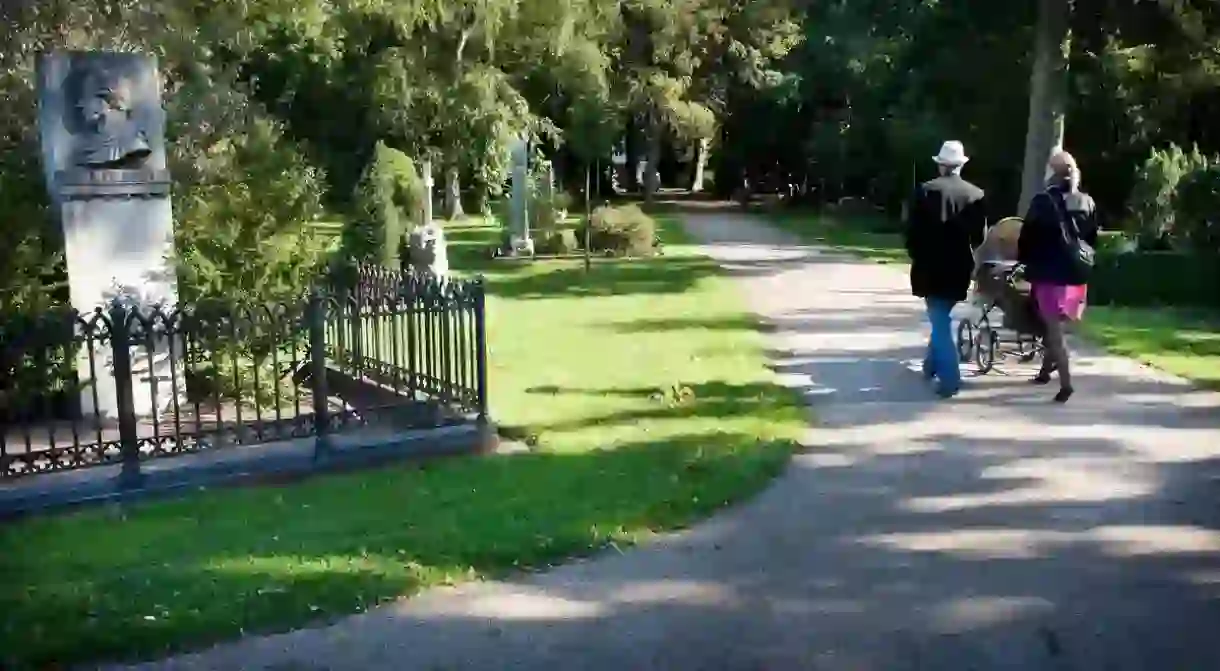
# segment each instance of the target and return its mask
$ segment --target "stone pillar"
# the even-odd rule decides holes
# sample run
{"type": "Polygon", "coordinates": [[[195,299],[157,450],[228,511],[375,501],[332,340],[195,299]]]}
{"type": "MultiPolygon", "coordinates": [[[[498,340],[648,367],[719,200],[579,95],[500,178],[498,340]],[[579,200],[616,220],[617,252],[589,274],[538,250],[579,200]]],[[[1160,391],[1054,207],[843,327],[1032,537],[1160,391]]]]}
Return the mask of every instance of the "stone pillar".
{"type": "Polygon", "coordinates": [[[518,137],[511,146],[511,165],[510,238],[511,253],[518,254],[533,255],[533,242],[531,238],[528,215],[529,186],[528,161],[528,141],[523,137],[518,137]]]}
{"type": "MultiPolygon", "coordinates": [[[[172,266],[173,224],[164,142],[164,114],[160,99],[161,84],[155,59],[143,54],[102,52],[55,52],[41,56],[38,63],[39,119],[44,164],[50,196],[62,227],[71,305],[83,315],[118,301],[146,314],[159,305],[168,313],[178,304],[176,274],[172,266]]],[[[181,389],[170,389],[170,360],[181,355],[180,337],[165,335],[163,327],[153,338],[157,355],[150,360],[143,331],[133,349],[131,380],[136,416],[163,411],[181,389]]],[[[108,342],[92,353],[96,378],[90,370],[88,351],[78,353],[77,370],[82,386],[82,411],[109,419],[117,416],[112,351],[108,342]],[[97,388],[98,406],[93,408],[93,388],[97,388]]],[[[164,319],[152,323],[164,327],[164,319]]]]}

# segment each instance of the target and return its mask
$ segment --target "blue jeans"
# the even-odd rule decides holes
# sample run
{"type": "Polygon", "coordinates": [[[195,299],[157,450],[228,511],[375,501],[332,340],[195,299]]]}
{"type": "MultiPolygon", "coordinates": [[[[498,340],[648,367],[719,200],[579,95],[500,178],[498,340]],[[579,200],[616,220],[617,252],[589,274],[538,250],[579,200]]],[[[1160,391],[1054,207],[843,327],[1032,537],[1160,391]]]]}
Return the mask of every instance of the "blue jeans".
{"type": "Polygon", "coordinates": [[[928,318],[931,325],[931,334],[924,359],[923,368],[925,376],[939,379],[938,392],[944,395],[952,395],[960,389],[961,383],[957,348],[953,336],[951,311],[957,302],[940,298],[925,298],[928,318]]]}

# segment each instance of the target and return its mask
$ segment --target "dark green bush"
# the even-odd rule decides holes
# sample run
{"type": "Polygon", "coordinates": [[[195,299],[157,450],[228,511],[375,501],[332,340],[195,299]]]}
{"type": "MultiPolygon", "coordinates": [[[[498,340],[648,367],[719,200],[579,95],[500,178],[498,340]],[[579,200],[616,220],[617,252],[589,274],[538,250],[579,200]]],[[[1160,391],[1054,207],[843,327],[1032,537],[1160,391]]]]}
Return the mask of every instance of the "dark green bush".
{"type": "MultiPolygon", "coordinates": [[[[655,245],[657,228],[655,220],[635,205],[627,205],[615,207],[607,206],[599,208],[593,212],[590,222],[590,246],[592,251],[618,255],[643,256],[652,255],[656,249],[655,245]]],[[[578,240],[582,241],[586,238],[583,224],[576,232],[578,240]]]]}
{"type": "Polygon", "coordinates": [[[1138,252],[1126,254],[1099,253],[1089,288],[1091,303],[1136,307],[1150,307],[1166,305],[1181,306],[1220,307],[1220,254],[1191,254],[1175,252],[1138,252]]]}
{"type": "Polygon", "coordinates": [[[357,211],[355,220],[344,230],[344,250],[347,257],[360,261],[376,263],[392,268],[399,268],[400,254],[404,236],[414,224],[422,221],[425,187],[413,161],[403,153],[379,142],[358,187],[356,197],[357,211]]]}
{"type": "Polygon", "coordinates": [[[580,248],[576,232],[571,229],[554,229],[547,233],[539,235],[535,241],[535,254],[558,255],[571,254],[577,252],[580,248]]]}
{"type": "Polygon", "coordinates": [[[1165,150],[1153,149],[1139,170],[1127,203],[1131,218],[1127,223],[1127,230],[1138,235],[1142,239],[1157,239],[1165,232],[1176,231],[1176,202],[1181,181],[1196,171],[1207,168],[1209,161],[1196,147],[1187,152],[1175,144],[1170,144],[1165,150]]]}
{"type": "Polygon", "coordinates": [[[1184,177],[1179,185],[1175,208],[1176,234],[1194,250],[1208,252],[1220,252],[1220,164],[1195,171],[1184,177]]]}

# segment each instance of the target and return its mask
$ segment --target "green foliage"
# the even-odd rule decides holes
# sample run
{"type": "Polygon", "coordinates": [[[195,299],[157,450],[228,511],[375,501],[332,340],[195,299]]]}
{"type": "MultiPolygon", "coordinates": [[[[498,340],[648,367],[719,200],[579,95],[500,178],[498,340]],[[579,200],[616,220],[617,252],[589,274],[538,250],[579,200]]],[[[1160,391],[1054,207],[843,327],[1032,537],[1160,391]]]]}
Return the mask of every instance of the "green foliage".
{"type": "Polygon", "coordinates": [[[546,232],[551,232],[563,223],[563,218],[571,208],[572,198],[568,193],[551,187],[547,185],[537,184],[531,189],[528,214],[530,219],[531,230],[546,232]]]}
{"type": "MultiPolygon", "coordinates": [[[[594,211],[588,224],[590,227],[589,238],[591,250],[619,256],[649,256],[655,252],[657,228],[655,220],[636,205],[604,206],[594,211]]],[[[577,238],[582,241],[587,239],[583,224],[576,232],[577,238]]]]}
{"type": "Polygon", "coordinates": [[[266,397],[284,371],[271,371],[269,365],[275,354],[299,346],[300,333],[284,328],[291,318],[273,318],[266,312],[297,309],[322,270],[325,246],[309,226],[321,213],[321,175],[287,144],[273,122],[254,120],[242,131],[214,148],[212,159],[220,164],[226,177],[208,178],[192,186],[177,201],[177,262],[182,300],[198,309],[202,323],[212,325],[201,330],[197,342],[206,357],[189,379],[192,394],[216,390],[224,397],[250,399],[253,393],[266,397]]]}
{"type": "Polygon", "coordinates": [[[1125,254],[1099,254],[1090,282],[1089,301],[1097,304],[1136,307],[1176,306],[1199,306],[1220,307],[1220,257],[1215,253],[1137,252],[1125,254]]]}
{"type": "Polygon", "coordinates": [[[252,305],[300,298],[321,267],[323,247],[308,225],[322,213],[320,198],[320,173],[284,142],[274,123],[258,119],[240,134],[214,149],[213,159],[223,163],[228,179],[199,182],[178,200],[177,253],[182,298],[188,302],[217,301],[235,305],[252,305]]]}
{"type": "Polygon", "coordinates": [[[370,262],[396,269],[400,266],[399,252],[405,235],[415,224],[422,223],[426,194],[424,184],[412,160],[403,153],[378,142],[358,187],[356,198],[356,219],[343,229],[342,253],[348,261],[370,262]]]}
{"type": "Polygon", "coordinates": [[[1195,146],[1188,153],[1174,143],[1164,150],[1153,149],[1138,171],[1128,202],[1130,219],[1126,229],[1145,238],[1155,238],[1165,233],[1174,233],[1177,209],[1176,203],[1180,184],[1185,177],[1198,170],[1207,168],[1209,161],[1195,146]]]}
{"type": "Polygon", "coordinates": [[[570,228],[560,228],[541,233],[535,238],[535,253],[543,255],[563,255],[575,253],[581,248],[576,231],[570,228]]]}
{"type": "MultiPolygon", "coordinates": [[[[1176,231],[1194,250],[1202,250],[1214,253],[1220,253],[1220,165],[1213,164],[1195,170],[1184,177],[1180,183],[1175,205],[1176,215],[1176,231]]],[[[1220,281],[1213,284],[1213,288],[1220,288],[1220,281]]]]}

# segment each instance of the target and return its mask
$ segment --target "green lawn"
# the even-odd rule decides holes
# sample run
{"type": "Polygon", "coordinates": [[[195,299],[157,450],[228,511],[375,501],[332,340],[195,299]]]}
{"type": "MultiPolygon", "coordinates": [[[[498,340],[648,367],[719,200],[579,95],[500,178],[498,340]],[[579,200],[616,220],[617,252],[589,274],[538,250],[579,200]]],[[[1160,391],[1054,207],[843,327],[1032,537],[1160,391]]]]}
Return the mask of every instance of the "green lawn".
{"type": "MultiPolygon", "coordinates": [[[[1082,323],[1082,333],[1115,354],[1132,357],[1207,387],[1220,388],[1220,312],[1166,308],[1144,309],[1090,306],[1082,323]]],[[[779,227],[795,234],[804,240],[827,245],[840,250],[884,263],[907,263],[907,258],[900,234],[879,231],[887,227],[876,218],[840,218],[803,212],[770,214],[769,220],[779,227]]]]}
{"type": "MultiPolygon", "coordinates": [[[[758,489],[782,469],[805,422],[794,393],[775,385],[764,365],[760,337],[741,311],[737,294],[708,260],[690,255],[669,225],[666,257],[644,261],[597,261],[587,276],[580,263],[484,263],[493,295],[489,302],[492,404],[495,419],[539,440],[534,452],[510,456],[457,459],[319,479],[291,486],[204,491],[176,501],[90,511],[3,526],[0,538],[0,668],[46,668],[48,664],[154,656],[248,633],[279,630],[358,611],[435,585],[545,566],[564,557],[630,544],[658,530],[680,527],[758,489]]],[[[495,231],[473,223],[450,230],[455,266],[470,268],[495,231]]]]}
{"type": "Polygon", "coordinates": [[[1220,389],[1220,312],[1214,311],[1175,309],[1170,308],[1146,309],[1094,306],[1089,308],[1082,323],[1083,332],[1091,339],[1103,345],[1112,352],[1137,359],[1157,368],[1191,380],[1205,387],[1220,389]]]}

